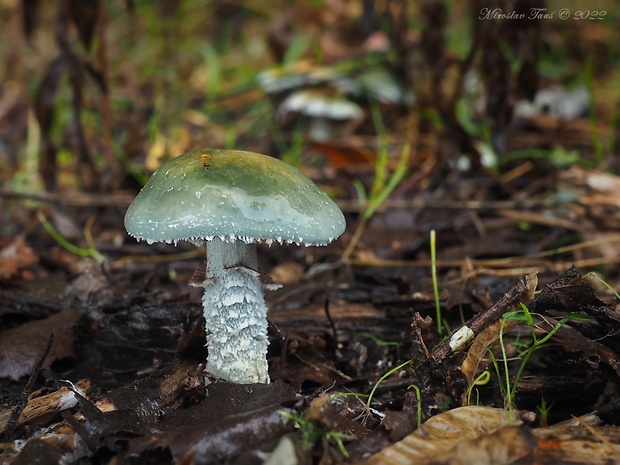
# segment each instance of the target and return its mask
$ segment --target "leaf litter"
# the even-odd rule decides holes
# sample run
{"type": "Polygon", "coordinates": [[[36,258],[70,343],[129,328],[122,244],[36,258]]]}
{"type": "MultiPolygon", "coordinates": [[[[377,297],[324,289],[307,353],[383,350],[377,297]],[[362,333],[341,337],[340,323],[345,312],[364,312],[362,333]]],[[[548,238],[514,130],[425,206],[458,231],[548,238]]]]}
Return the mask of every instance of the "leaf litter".
{"type": "MultiPolygon", "coordinates": [[[[418,6],[402,1],[379,3],[334,2],[321,6],[238,8],[214,2],[221,22],[205,28],[206,15],[194,24],[177,1],[148,11],[130,1],[124,8],[95,1],[89,8],[69,0],[46,12],[60,30],[48,43],[58,46],[42,56],[31,103],[35,115],[27,122],[27,80],[10,66],[4,71],[10,83],[0,90],[0,180],[12,180],[0,193],[1,214],[10,220],[0,231],[0,460],[9,463],[292,463],[395,463],[394,450],[434,448],[428,463],[607,463],[618,457],[618,317],[608,289],[596,280],[582,278],[583,269],[603,271],[613,287],[617,278],[617,146],[614,142],[610,45],[599,40],[610,27],[593,23],[579,33],[567,63],[585,71],[586,85],[553,93],[566,96],[588,93],[590,109],[582,98],[576,111],[551,100],[539,73],[543,38],[566,38],[556,23],[473,21],[468,53],[452,49],[448,8],[442,1],[418,6]],[[196,251],[161,248],[162,256],[127,241],[118,220],[145,175],[139,168],[154,168],[166,157],[205,145],[227,146],[233,143],[294,160],[339,201],[351,225],[366,211],[377,182],[383,146],[387,142],[386,175],[397,165],[398,146],[413,141],[407,175],[380,205],[345,263],[336,264],[351,235],[323,251],[285,251],[277,246],[261,249],[261,269],[286,285],[269,296],[271,385],[237,386],[216,382],[203,372],[205,323],[200,316],[199,295],[186,283],[203,264],[196,251]],[[280,87],[267,92],[229,78],[235,72],[217,52],[227,24],[235,24],[232,44],[243,43],[245,27],[252,31],[269,16],[269,46],[277,62],[269,73],[280,87]],[[151,42],[118,70],[114,61],[127,46],[127,32],[114,20],[136,13],[130,27],[137,43],[151,14],[172,30],[179,49],[190,50],[200,36],[208,66],[151,42]],[[301,97],[317,97],[309,105],[346,98],[362,111],[355,120],[323,122],[301,112],[278,112],[278,107],[301,97]],[[57,247],[37,224],[29,207],[36,203],[64,237],[88,248],[95,244],[108,261],[80,260],[57,247]],[[428,231],[438,232],[439,301],[444,331],[438,334],[432,284],[429,278],[428,231]],[[510,401],[501,388],[516,371],[530,346],[562,321],[554,336],[531,355],[510,401]],[[40,164],[20,162],[33,151],[21,138],[35,134],[35,117],[42,132],[40,164]],[[147,74],[156,55],[157,70],[174,69],[182,84],[147,74]],[[532,329],[509,315],[526,303],[534,324],[532,329]],[[538,272],[539,294],[519,280],[538,272]],[[409,31],[406,20],[412,12],[425,27],[409,31]],[[382,125],[373,114],[367,95],[380,107],[382,125]],[[588,61],[593,42],[600,62],[588,61]],[[39,179],[48,192],[34,192],[39,179]],[[532,101],[518,111],[513,102],[532,101]],[[448,430],[458,441],[445,441],[448,430]]],[[[37,47],[45,27],[34,1],[22,2],[26,37],[37,47]]],[[[231,57],[262,69],[249,57],[229,46],[231,57]]],[[[22,60],[10,51],[8,63],[22,60]]]]}

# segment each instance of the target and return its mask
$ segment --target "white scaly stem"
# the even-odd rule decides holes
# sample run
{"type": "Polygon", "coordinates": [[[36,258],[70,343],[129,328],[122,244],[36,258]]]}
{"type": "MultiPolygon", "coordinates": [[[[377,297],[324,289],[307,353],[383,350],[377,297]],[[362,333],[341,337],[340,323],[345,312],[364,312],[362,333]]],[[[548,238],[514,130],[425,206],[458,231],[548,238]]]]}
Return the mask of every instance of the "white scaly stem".
{"type": "Polygon", "coordinates": [[[203,284],[205,291],[203,298],[203,308],[206,324],[208,355],[206,370],[220,378],[237,384],[269,383],[268,368],[266,356],[268,344],[267,331],[267,310],[257,268],[256,244],[247,244],[242,241],[226,242],[216,238],[206,244],[207,253],[206,278],[203,284]]]}

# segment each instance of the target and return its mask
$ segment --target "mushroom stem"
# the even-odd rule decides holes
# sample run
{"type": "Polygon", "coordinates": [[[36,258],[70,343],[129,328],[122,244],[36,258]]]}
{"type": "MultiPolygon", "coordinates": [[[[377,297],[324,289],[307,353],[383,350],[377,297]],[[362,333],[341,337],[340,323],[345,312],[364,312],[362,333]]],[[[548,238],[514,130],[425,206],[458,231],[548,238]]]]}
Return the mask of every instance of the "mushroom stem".
{"type": "Polygon", "coordinates": [[[215,238],[206,245],[206,278],[204,282],[203,310],[206,323],[207,343],[209,353],[206,366],[206,370],[218,377],[234,383],[244,384],[257,383],[269,383],[268,368],[266,357],[268,344],[267,331],[267,310],[257,268],[256,245],[238,241],[228,242],[215,238]]]}

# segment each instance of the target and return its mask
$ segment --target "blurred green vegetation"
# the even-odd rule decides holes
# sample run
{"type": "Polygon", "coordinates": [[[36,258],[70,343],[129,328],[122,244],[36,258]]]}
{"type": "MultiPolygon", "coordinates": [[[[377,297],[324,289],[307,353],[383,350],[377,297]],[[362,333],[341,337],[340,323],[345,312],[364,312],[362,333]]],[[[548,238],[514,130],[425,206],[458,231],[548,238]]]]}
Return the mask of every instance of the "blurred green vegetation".
{"type": "MultiPolygon", "coordinates": [[[[534,20],[517,31],[518,42],[475,42],[489,25],[477,19],[480,9],[489,5],[503,6],[505,2],[438,2],[286,1],[181,0],[170,2],[139,1],[129,2],[101,1],[90,49],[81,42],[76,27],[81,19],[69,24],[65,34],[77,56],[102,74],[107,94],[88,75],[84,78],[83,97],[78,116],[97,173],[115,173],[106,187],[113,189],[127,186],[120,181],[129,173],[140,182],[166,158],[197,147],[223,147],[264,151],[297,163],[324,157],[326,153],[312,149],[307,120],[299,117],[292,124],[278,110],[280,96],[269,95],[260,87],[256,76],[268,69],[310,75],[326,68],[351,80],[373,67],[386,69],[415,99],[411,105],[380,104],[391,154],[395,164],[404,143],[413,145],[412,164],[437,156],[437,165],[465,156],[474,168],[481,163],[501,166],[497,160],[507,153],[531,150],[557,152],[555,147],[507,143],[505,118],[520,98],[533,97],[532,90],[558,85],[570,90],[584,85],[588,91],[588,117],[593,127],[589,148],[579,147],[580,156],[591,165],[599,165],[616,151],[620,72],[620,47],[617,36],[620,11],[612,0],[596,2],[596,8],[607,13],[599,20],[557,19],[557,11],[566,7],[574,14],[584,8],[579,2],[546,1],[546,8],[556,14],[553,20],[534,20]],[[530,59],[535,65],[537,85],[520,90],[522,72],[530,59]],[[484,64],[490,55],[508,66],[496,72],[512,74],[493,88],[492,63],[484,64]],[[495,115],[490,110],[489,97],[501,93],[495,115]],[[534,58],[528,57],[527,47],[537,48],[534,58]],[[534,36],[529,43],[518,34],[534,36]],[[441,154],[446,139],[451,145],[441,154]],[[406,124],[418,125],[414,132],[406,124]]],[[[28,2],[1,0],[0,5],[0,59],[8,65],[0,69],[0,93],[5,109],[0,130],[0,161],[7,172],[29,171],[15,178],[12,188],[39,189],[33,155],[41,152],[46,133],[37,138],[29,112],[44,87],[42,79],[59,50],[57,37],[58,13],[69,1],[41,2],[34,15],[36,24],[28,38],[24,32],[22,12],[28,2]]],[[[72,82],[64,75],[45,99],[53,101],[53,124],[48,136],[56,147],[60,184],[80,187],[82,158],[76,156],[72,82]]],[[[364,122],[333,136],[329,143],[362,146],[380,154],[368,100],[378,99],[369,93],[355,97],[364,108],[364,122]]],[[[12,175],[1,176],[6,184],[12,175]]]]}

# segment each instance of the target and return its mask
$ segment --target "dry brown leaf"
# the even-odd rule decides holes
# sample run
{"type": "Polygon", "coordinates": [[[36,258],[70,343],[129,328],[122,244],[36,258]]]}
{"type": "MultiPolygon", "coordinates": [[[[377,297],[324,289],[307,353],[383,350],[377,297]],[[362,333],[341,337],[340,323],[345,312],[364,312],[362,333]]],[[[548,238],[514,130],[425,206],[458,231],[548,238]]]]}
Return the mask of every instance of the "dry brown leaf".
{"type": "Polygon", "coordinates": [[[620,428],[616,426],[595,426],[601,421],[594,414],[589,414],[546,428],[533,429],[533,433],[538,439],[538,445],[533,454],[532,463],[561,463],[599,465],[620,464],[620,428]]]}
{"type": "Polygon", "coordinates": [[[23,236],[19,236],[0,249],[0,279],[7,279],[13,277],[21,270],[37,262],[37,257],[33,250],[25,243],[23,236]]]}
{"type": "Polygon", "coordinates": [[[73,355],[73,343],[75,339],[74,327],[82,314],[76,309],[69,308],[42,320],[28,322],[0,333],[0,379],[7,379],[16,380],[30,373],[42,356],[51,334],[54,334],[54,340],[49,354],[43,366],[48,368],[54,361],[73,355]]]}
{"type": "Polygon", "coordinates": [[[70,283],[66,286],[65,293],[68,296],[76,296],[79,300],[84,301],[91,299],[97,300],[100,305],[112,300],[113,295],[113,291],[109,281],[103,270],[101,265],[94,259],[85,259],[77,262],[72,268],[74,276],[70,283]]]}
{"type": "MultiPolygon", "coordinates": [[[[460,444],[479,439],[506,428],[517,426],[522,423],[514,412],[489,407],[472,406],[457,408],[443,413],[428,420],[417,430],[399,442],[385,449],[369,458],[366,463],[370,465],[401,465],[412,464],[421,465],[434,463],[439,454],[443,454],[460,444]]],[[[468,448],[466,444],[459,449],[459,454],[464,454],[462,447],[468,448]]],[[[510,431],[504,434],[512,436],[516,434],[510,431]]],[[[472,447],[482,446],[474,443],[472,447]]],[[[470,461],[477,464],[485,462],[470,461]]]]}
{"type": "Polygon", "coordinates": [[[615,426],[596,426],[601,421],[594,414],[588,414],[547,428],[527,429],[516,417],[516,413],[487,407],[461,407],[433,417],[425,423],[416,431],[399,442],[370,457],[364,464],[373,465],[448,465],[499,465],[515,463],[526,464],[555,464],[563,463],[597,465],[620,464],[620,428],[615,426]]]}
{"type": "Polygon", "coordinates": [[[485,434],[471,440],[461,442],[452,449],[437,455],[432,461],[432,465],[508,465],[531,454],[535,447],[537,442],[530,429],[524,427],[508,426],[489,434],[485,434]]]}
{"type": "Polygon", "coordinates": [[[487,354],[487,348],[492,344],[499,339],[500,332],[506,333],[516,326],[516,320],[507,320],[500,318],[487,327],[476,337],[469,350],[459,369],[466,377],[468,384],[467,389],[462,393],[461,400],[463,406],[468,405],[468,394],[472,385],[480,363],[487,354]]]}
{"type": "Polygon", "coordinates": [[[374,166],[377,156],[376,152],[364,147],[357,147],[353,145],[349,145],[321,142],[315,142],[310,145],[323,154],[327,158],[328,158],[333,166],[339,168],[346,168],[363,166],[365,167],[374,166]]]}

